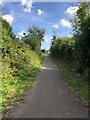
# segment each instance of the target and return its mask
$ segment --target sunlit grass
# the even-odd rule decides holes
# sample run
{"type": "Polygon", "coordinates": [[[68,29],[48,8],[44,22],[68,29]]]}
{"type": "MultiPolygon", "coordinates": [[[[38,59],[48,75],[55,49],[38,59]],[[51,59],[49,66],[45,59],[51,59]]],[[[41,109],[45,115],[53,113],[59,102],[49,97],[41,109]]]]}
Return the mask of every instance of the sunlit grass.
{"type": "Polygon", "coordinates": [[[32,74],[32,76],[30,76],[31,73],[29,73],[31,71],[31,70],[28,70],[30,71],[26,73],[25,73],[26,71],[24,69],[20,71],[20,70],[18,71],[19,75],[18,77],[18,75],[11,79],[13,80],[14,80],[12,83],[11,84],[7,78],[6,82],[3,82],[3,88],[2,86],[3,95],[1,99],[0,100],[2,104],[2,108],[0,109],[2,109],[3,117],[7,117],[8,115],[9,109],[11,109],[16,103],[21,101],[23,99],[23,95],[27,92],[28,88],[30,88],[33,84],[35,80],[35,79],[38,74],[40,70],[40,68],[36,69],[38,70],[33,69],[35,70],[32,70],[32,74]],[[16,80],[13,79],[18,79],[16,80]]]}
{"type": "Polygon", "coordinates": [[[3,116],[5,116],[5,118],[8,114],[10,108],[14,106],[17,102],[21,101],[22,97],[26,92],[29,87],[31,87],[35,80],[35,78],[38,74],[40,70],[40,66],[42,61],[43,60],[41,56],[37,56],[35,52],[32,51],[27,48],[26,47],[26,52],[25,57],[26,55],[26,59],[25,61],[22,59],[23,55],[18,55],[19,59],[17,60],[16,61],[16,56],[13,55],[15,54],[12,54],[14,59],[12,59],[10,60],[9,57],[8,57],[3,60],[2,65],[3,63],[1,81],[2,79],[2,97],[0,99],[2,105],[1,109],[2,109],[3,116]],[[10,65],[11,60],[12,60],[14,61],[11,63],[15,63],[19,65],[17,66],[21,66],[16,68],[14,67],[10,67],[10,65]],[[8,61],[3,61],[6,60],[8,61]],[[27,60],[29,61],[26,61],[27,60]]]}

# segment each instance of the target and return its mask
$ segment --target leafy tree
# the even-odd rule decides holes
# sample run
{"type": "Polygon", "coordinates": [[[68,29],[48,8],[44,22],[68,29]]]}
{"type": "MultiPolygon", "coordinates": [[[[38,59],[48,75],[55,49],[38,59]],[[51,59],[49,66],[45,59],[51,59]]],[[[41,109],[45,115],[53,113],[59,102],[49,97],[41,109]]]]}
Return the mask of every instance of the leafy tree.
{"type": "Polygon", "coordinates": [[[86,69],[90,66],[90,60],[89,62],[90,56],[90,48],[89,50],[90,46],[89,42],[90,38],[90,34],[89,36],[90,32],[90,21],[89,8],[89,4],[86,2],[84,2],[78,5],[79,8],[75,17],[72,23],[73,27],[73,31],[75,42],[75,49],[76,57],[78,65],[77,68],[78,66],[79,71],[82,71],[86,69]]]}
{"type": "Polygon", "coordinates": [[[13,34],[12,28],[6,20],[2,20],[2,27],[6,29],[8,32],[8,36],[9,34],[11,38],[14,39],[15,37],[14,32],[13,34]]]}
{"type": "Polygon", "coordinates": [[[33,26],[34,27],[29,27],[27,36],[24,32],[25,36],[24,38],[23,38],[25,43],[30,45],[30,48],[33,50],[38,51],[36,52],[40,53],[41,46],[41,42],[45,40],[43,39],[45,31],[44,29],[41,29],[37,27],[33,26]]]}
{"type": "Polygon", "coordinates": [[[73,32],[72,30],[73,36],[72,38],[56,38],[54,35],[53,39],[50,51],[51,51],[51,54],[55,57],[60,58],[64,60],[68,60],[73,62],[76,64],[74,65],[73,65],[78,73],[82,74],[82,75],[85,80],[89,80],[90,78],[90,46],[89,42],[90,38],[90,19],[89,8],[89,4],[86,2],[81,2],[83,3],[79,3],[78,6],[79,9],[77,11],[74,17],[71,21],[73,28],[73,32]]]}

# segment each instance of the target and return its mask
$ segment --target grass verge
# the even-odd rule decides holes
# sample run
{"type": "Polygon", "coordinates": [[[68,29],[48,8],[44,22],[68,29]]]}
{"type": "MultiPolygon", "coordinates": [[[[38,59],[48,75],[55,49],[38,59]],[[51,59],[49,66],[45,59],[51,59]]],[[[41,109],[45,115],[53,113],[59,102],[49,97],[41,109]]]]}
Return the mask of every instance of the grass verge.
{"type": "Polygon", "coordinates": [[[69,90],[73,92],[74,94],[80,98],[82,102],[85,107],[90,107],[88,103],[89,103],[88,90],[88,83],[86,83],[86,82],[82,80],[80,75],[75,73],[76,72],[72,70],[70,65],[68,64],[64,61],[55,59],[56,58],[51,57],[51,58],[58,67],[60,71],[62,78],[67,86],[68,86],[69,90]]]}
{"type": "MultiPolygon", "coordinates": [[[[34,74],[32,77],[28,76],[27,77],[28,79],[21,81],[23,80],[21,80],[17,82],[15,83],[17,84],[13,84],[10,86],[10,84],[8,90],[10,87],[11,90],[12,91],[7,93],[9,94],[3,95],[2,93],[2,117],[4,118],[8,118],[9,116],[10,109],[16,104],[17,104],[24,99],[23,98],[23,97],[28,90],[29,88],[30,90],[30,86],[31,88],[34,83],[36,78],[40,71],[40,69],[38,69],[34,74]]],[[[23,76],[22,77],[23,79],[23,76]]],[[[24,77],[25,79],[25,76],[24,77]]]]}
{"type": "MultiPolygon", "coordinates": [[[[2,81],[2,97],[0,99],[1,108],[0,108],[2,113],[2,117],[4,118],[8,118],[10,109],[16,104],[20,102],[21,100],[22,102],[23,97],[27,91],[33,84],[35,82],[35,78],[36,78],[40,71],[40,67],[42,63],[44,58],[42,57],[44,56],[36,56],[36,53],[34,56],[34,52],[29,56],[31,56],[30,59],[30,63],[28,63],[28,64],[24,62],[24,65],[23,63],[22,68],[17,68],[19,69],[13,68],[11,69],[6,62],[6,64],[4,64],[3,68],[2,77],[1,75],[2,81]]],[[[28,56],[27,57],[28,59],[28,56]]]]}

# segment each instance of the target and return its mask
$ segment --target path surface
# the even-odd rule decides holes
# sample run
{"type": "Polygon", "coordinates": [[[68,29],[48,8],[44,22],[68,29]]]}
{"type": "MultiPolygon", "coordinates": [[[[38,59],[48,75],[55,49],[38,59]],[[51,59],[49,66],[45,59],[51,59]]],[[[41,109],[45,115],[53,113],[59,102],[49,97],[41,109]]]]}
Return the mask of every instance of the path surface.
{"type": "Polygon", "coordinates": [[[23,102],[15,106],[11,111],[11,116],[14,118],[87,118],[88,116],[88,111],[84,109],[79,99],[71,94],[67,88],[64,83],[60,76],[59,70],[58,69],[48,56],[45,56],[45,59],[43,64],[42,69],[37,79],[35,84],[34,85],[27,93],[23,102]]]}

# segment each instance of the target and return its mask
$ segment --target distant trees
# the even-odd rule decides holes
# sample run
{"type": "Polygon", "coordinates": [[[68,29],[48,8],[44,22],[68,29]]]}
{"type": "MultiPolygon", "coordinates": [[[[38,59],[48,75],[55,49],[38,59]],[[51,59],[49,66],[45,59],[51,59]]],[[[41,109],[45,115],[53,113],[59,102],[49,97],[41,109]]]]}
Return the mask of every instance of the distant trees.
{"type": "Polygon", "coordinates": [[[25,36],[23,39],[25,43],[29,45],[31,49],[35,51],[39,54],[41,49],[41,42],[45,40],[43,39],[45,31],[44,29],[41,29],[37,27],[33,26],[34,27],[29,27],[27,36],[24,32],[25,36]]]}
{"type": "Polygon", "coordinates": [[[43,49],[41,51],[42,53],[46,53],[44,52],[47,50],[43,49]]]}
{"type": "Polygon", "coordinates": [[[90,46],[89,42],[90,38],[90,19],[89,8],[89,4],[87,2],[83,2],[78,5],[79,9],[78,9],[76,14],[72,20],[71,21],[73,28],[73,37],[71,38],[57,38],[54,36],[53,35],[53,39],[52,43],[51,48],[50,50],[52,55],[60,59],[61,58],[67,61],[67,60],[70,61],[74,62],[76,67],[76,71],[82,74],[82,76],[86,79],[84,80],[89,80],[90,78],[90,46]]]}
{"type": "Polygon", "coordinates": [[[49,50],[42,49],[41,52],[45,54],[48,54],[49,50]]]}

